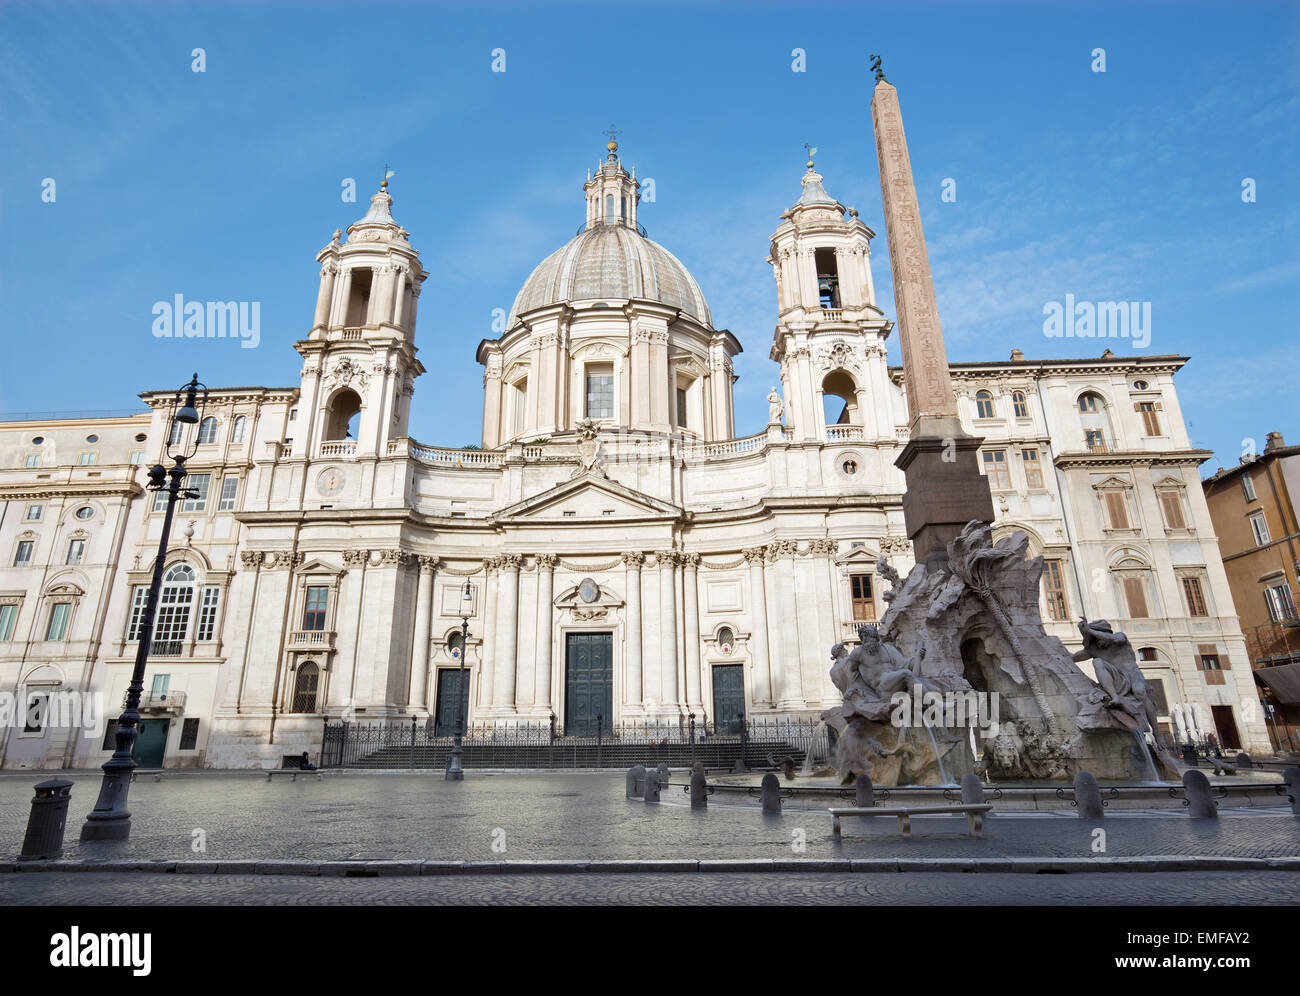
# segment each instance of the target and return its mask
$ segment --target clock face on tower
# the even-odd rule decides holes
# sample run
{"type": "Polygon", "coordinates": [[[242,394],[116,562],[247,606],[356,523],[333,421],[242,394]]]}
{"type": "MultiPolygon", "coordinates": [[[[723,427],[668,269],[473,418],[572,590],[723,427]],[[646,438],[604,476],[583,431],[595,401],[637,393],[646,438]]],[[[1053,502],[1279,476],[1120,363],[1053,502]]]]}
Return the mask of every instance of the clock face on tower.
{"type": "Polygon", "coordinates": [[[585,578],[579,585],[578,593],[583,602],[590,603],[594,602],[599,598],[600,592],[599,587],[593,579],[589,578],[585,578]]]}
{"type": "Polygon", "coordinates": [[[320,494],[326,496],[333,496],[338,494],[346,484],[346,478],[343,472],[337,468],[329,468],[321,472],[317,479],[317,489],[320,494]]]}

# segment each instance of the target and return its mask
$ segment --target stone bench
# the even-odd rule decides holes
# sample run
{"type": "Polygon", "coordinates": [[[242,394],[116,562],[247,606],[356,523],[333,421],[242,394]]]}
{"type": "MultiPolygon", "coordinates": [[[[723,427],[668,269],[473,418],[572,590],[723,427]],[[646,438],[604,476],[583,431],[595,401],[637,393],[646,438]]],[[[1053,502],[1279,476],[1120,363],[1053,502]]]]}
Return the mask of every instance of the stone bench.
{"type": "Polygon", "coordinates": [[[906,837],[911,833],[911,815],[935,815],[962,814],[967,817],[971,836],[979,836],[982,831],[984,814],[992,810],[992,805],[987,803],[955,805],[879,808],[868,808],[856,807],[827,809],[833,820],[832,827],[835,837],[841,837],[841,818],[851,816],[894,816],[898,819],[900,833],[906,837]]]}

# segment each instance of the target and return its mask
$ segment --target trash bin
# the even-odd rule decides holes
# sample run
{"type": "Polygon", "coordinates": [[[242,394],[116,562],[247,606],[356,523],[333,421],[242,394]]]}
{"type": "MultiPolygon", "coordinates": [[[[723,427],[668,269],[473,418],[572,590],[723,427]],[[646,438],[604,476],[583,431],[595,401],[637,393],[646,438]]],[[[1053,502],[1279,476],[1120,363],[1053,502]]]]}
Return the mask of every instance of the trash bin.
{"type": "Polygon", "coordinates": [[[70,801],[70,794],[73,782],[61,779],[52,779],[36,785],[20,859],[33,860],[59,857],[62,853],[65,828],[70,801]]]}

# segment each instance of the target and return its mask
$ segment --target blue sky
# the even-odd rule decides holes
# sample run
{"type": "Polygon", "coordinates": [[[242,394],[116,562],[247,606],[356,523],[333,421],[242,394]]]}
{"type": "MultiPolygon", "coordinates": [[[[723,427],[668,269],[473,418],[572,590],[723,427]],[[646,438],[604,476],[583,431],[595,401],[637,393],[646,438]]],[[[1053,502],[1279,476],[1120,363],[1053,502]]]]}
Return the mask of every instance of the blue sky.
{"type": "Polygon", "coordinates": [[[901,100],[950,359],[1005,359],[1015,347],[1031,358],[1132,352],[1131,343],[1048,339],[1042,329],[1046,301],[1151,301],[1152,344],[1143,352],[1191,355],[1177,382],[1194,443],[1217,451],[1203,471],[1236,462],[1242,439],[1277,429],[1300,442],[1295,386],[1300,360],[1300,169],[1300,5],[1292,3],[724,4],[445,5],[393,3],[10,3],[0,4],[0,343],[0,412],[130,408],[139,390],[179,385],[194,369],[210,385],[296,385],[300,363],[290,344],[310,327],[319,275],[313,255],[360,214],[389,162],[395,211],[429,269],[416,340],[428,372],[417,384],[410,433],[424,443],[459,446],[481,438],[481,372],[473,351],[539,260],[569,239],[584,218],[581,184],[616,122],[625,163],[655,181],[656,202],[642,205],[640,219],[699,279],[717,323],[742,341],[736,389],[738,434],[757,431],[765,420],[776,290],[764,257],[779,216],[798,196],[805,141],[815,145],[827,188],[878,232],[872,260],[881,307],[894,318],[868,101],[872,85],[867,53],[880,51],[901,100]],[[261,347],[249,350],[223,340],[157,340],[150,334],[154,301],[186,299],[261,301],[261,347]],[[343,178],[357,179],[358,203],[340,201],[343,178]],[[191,72],[193,48],[206,50],[206,72],[191,72]],[[490,71],[495,48],[506,50],[506,73],[490,71]],[[1255,180],[1257,201],[1242,203],[1242,179],[1255,180]],[[956,180],[956,201],[940,200],[943,179],[956,180]],[[1096,47],[1106,49],[1106,72],[1091,71],[1096,47]],[[806,51],[806,72],[792,72],[793,49],[806,51]],[[57,181],[55,202],[41,200],[44,178],[57,181]]]}

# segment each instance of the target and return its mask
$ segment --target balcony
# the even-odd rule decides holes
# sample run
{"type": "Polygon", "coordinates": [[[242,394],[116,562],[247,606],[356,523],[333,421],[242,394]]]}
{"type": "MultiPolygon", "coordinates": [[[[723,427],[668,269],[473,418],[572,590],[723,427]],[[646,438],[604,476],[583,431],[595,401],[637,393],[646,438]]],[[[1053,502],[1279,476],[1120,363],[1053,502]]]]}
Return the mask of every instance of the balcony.
{"type": "Polygon", "coordinates": [[[183,654],[184,645],[183,641],[153,641],[150,646],[149,657],[177,657],[183,654]]]}
{"type": "Polygon", "coordinates": [[[287,644],[287,649],[294,650],[332,651],[334,648],[335,632],[322,630],[291,631],[287,644]]]}
{"type": "Polygon", "coordinates": [[[828,441],[837,442],[864,439],[863,426],[847,425],[831,425],[826,427],[826,437],[828,441]]]}
{"type": "Polygon", "coordinates": [[[320,443],[319,455],[323,457],[350,457],[355,454],[357,445],[355,440],[337,440],[320,443]]]}
{"type": "Polygon", "coordinates": [[[183,691],[166,691],[156,692],[150,691],[142,694],[139,707],[141,711],[164,712],[183,712],[187,694],[183,691]]]}
{"type": "Polygon", "coordinates": [[[822,320],[828,322],[839,322],[843,321],[843,310],[839,308],[822,308],[822,320]]]}

